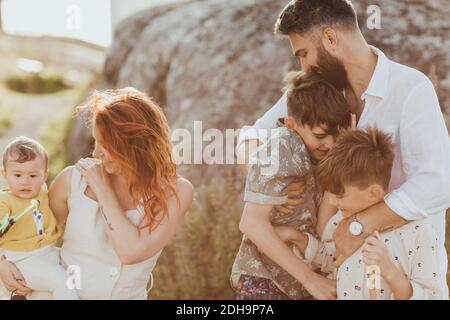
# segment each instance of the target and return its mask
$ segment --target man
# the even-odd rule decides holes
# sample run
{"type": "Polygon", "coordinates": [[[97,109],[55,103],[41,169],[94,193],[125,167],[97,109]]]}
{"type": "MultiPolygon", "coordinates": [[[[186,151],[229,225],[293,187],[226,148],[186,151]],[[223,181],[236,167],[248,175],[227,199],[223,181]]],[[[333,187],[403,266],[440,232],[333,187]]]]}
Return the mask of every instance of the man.
{"type": "MultiPolygon", "coordinates": [[[[447,254],[445,250],[445,211],[450,205],[450,140],[434,87],[429,79],[419,71],[389,60],[381,50],[367,44],[359,28],[355,11],[350,2],[345,0],[293,0],[283,9],[275,26],[275,34],[289,38],[295,56],[299,58],[302,69],[315,69],[338,89],[344,91],[346,99],[358,119],[357,128],[373,126],[391,134],[395,145],[395,156],[389,192],[384,201],[357,214],[354,218],[342,220],[334,235],[338,255],[337,264],[339,265],[362,245],[366,236],[374,232],[403,225],[408,221],[430,218],[438,236],[441,278],[445,281],[447,269],[447,254]]],[[[237,152],[238,159],[244,159],[246,154],[251,154],[263,140],[258,134],[258,130],[275,128],[278,117],[286,117],[286,97],[282,96],[278,103],[251,127],[245,127],[241,130],[237,152]]],[[[446,283],[441,284],[448,298],[448,288],[446,283]]],[[[311,293],[318,298],[328,298],[322,295],[311,293]]]]}

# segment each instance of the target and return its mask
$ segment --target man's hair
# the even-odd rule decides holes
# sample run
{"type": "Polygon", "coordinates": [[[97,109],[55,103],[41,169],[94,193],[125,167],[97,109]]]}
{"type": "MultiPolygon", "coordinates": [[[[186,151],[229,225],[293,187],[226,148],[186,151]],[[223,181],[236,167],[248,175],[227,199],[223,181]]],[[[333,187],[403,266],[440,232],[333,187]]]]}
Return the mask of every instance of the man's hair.
{"type": "Polygon", "coordinates": [[[23,136],[21,136],[16,138],[7,145],[3,153],[3,168],[6,169],[7,163],[9,161],[14,161],[20,163],[31,161],[39,157],[43,162],[45,166],[45,170],[49,169],[48,168],[48,154],[44,147],[40,143],[33,139],[23,136]]]}
{"type": "Polygon", "coordinates": [[[346,186],[353,186],[362,190],[367,188],[373,184],[380,184],[386,192],[388,190],[394,158],[393,145],[391,141],[391,136],[375,128],[370,128],[366,131],[358,130],[345,132],[340,135],[335,144],[325,157],[319,163],[317,172],[320,183],[325,190],[337,195],[343,195],[346,186]]]}
{"type": "Polygon", "coordinates": [[[287,75],[285,81],[287,84],[287,107],[289,116],[293,117],[298,124],[307,125],[311,127],[323,125],[327,125],[326,134],[337,135],[341,129],[349,127],[350,123],[350,108],[342,93],[337,90],[320,75],[316,72],[312,71],[305,72],[301,71],[299,72],[292,72],[287,75]]]}
{"type": "Polygon", "coordinates": [[[342,27],[348,30],[355,30],[358,26],[357,15],[350,1],[346,0],[292,0],[281,12],[276,22],[274,29],[275,34],[281,36],[286,36],[291,33],[304,34],[316,28],[331,27],[342,27]]]}

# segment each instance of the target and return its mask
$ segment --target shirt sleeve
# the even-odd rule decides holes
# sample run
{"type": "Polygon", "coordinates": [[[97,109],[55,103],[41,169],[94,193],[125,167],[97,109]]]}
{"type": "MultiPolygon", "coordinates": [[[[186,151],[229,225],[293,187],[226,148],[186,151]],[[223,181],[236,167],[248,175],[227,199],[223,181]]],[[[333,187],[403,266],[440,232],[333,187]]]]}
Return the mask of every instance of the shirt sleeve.
{"type": "Polygon", "coordinates": [[[299,249],[294,245],[292,249],[293,253],[300,259],[306,263],[309,264],[315,268],[319,268],[323,273],[327,273],[331,274],[335,272],[336,266],[334,260],[335,252],[335,248],[334,243],[330,242],[322,242],[307,232],[306,234],[308,237],[308,243],[303,256],[299,249]]]}
{"type": "Polygon", "coordinates": [[[294,179],[304,176],[310,172],[311,168],[308,154],[305,145],[291,134],[286,134],[286,128],[280,128],[271,138],[258,149],[256,156],[251,159],[251,163],[247,177],[244,196],[244,201],[257,204],[277,205],[284,204],[288,199],[286,188],[294,179]]]}
{"type": "Polygon", "coordinates": [[[428,80],[424,83],[418,86],[412,91],[405,103],[400,126],[400,143],[402,164],[406,177],[406,182],[397,189],[389,193],[385,198],[385,203],[395,212],[407,220],[418,220],[446,210],[450,205],[450,139],[432,82],[428,80]]]}
{"type": "Polygon", "coordinates": [[[0,199],[0,221],[2,220],[6,213],[7,214],[11,214],[11,210],[9,206],[8,206],[6,202],[2,201],[2,199],[0,199]]]}
{"type": "Polygon", "coordinates": [[[428,223],[419,223],[415,226],[417,233],[416,241],[414,241],[415,247],[410,249],[410,253],[412,254],[411,265],[411,273],[409,277],[413,290],[413,294],[410,300],[440,300],[444,299],[443,295],[442,284],[439,271],[439,260],[437,251],[438,247],[436,235],[431,225],[428,223]]]}
{"type": "Polygon", "coordinates": [[[279,118],[283,118],[287,116],[287,95],[286,92],[270,110],[269,110],[259,119],[251,126],[245,126],[240,129],[238,140],[237,149],[241,143],[247,140],[253,140],[255,139],[261,142],[265,142],[270,135],[270,129],[273,129],[277,127],[277,121],[279,118]]]}

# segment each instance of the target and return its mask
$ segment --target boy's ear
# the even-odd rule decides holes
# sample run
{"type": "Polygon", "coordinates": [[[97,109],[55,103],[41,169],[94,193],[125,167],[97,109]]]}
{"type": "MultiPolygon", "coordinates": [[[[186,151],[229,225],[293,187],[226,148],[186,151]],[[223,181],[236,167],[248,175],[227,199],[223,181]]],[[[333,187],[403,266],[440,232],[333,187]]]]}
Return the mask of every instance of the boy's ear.
{"type": "Polygon", "coordinates": [[[378,184],[372,184],[369,188],[371,202],[375,203],[380,201],[383,197],[385,192],[382,186],[378,184]]]}
{"type": "Polygon", "coordinates": [[[49,173],[49,171],[47,170],[44,175],[44,181],[46,181],[48,177],[49,173]]]}
{"type": "Polygon", "coordinates": [[[2,178],[6,178],[6,172],[4,167],[2,167],[0,168],[1,172],[1,176],[2,178]]]}
{"type": "Polygon", "coordinates": [[[287,126],[287,128],[292,130],[293,129],[294,129],[296,125],[295,121],[292,117],[288,116],[289,117],[285,117],[284,122],[286,128],[287,126]]]}

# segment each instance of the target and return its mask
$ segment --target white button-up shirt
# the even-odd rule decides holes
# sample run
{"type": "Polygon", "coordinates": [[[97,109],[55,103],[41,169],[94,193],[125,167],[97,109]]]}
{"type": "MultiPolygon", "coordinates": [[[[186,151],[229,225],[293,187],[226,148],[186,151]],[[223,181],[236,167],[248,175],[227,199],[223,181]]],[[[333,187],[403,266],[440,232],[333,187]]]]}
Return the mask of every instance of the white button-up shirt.
{"type": "MultiPolygon", "coordinates": [[[[390,192],[385,198],[385,203],[396,213],[407,220],[418,220],[424,218],[430,218],[437,233],[440,250],[439,258],[442,279],[446,280],[447,264],[447,255],[444,244],[445,240],[445,211],[450,205],[450,139],[433,84],[424,74],[412,68],[393,62],[386,57],[381,50],[371,46],[372,51],[378,56],[376,68],[366,91],[362,94],[361,99],[365,101],[365,106],[358,123],[358,128],[365,128],[369,126],[375,126],[381,130],[391,134],[395,147],[395,156],[391,180],[389,188],[390,192]]],[[[267,129],[275,128],[278,118],[287,116],[286,94],[261,118],[252,126],[246,126],[241,129],[239,137],[239,144],[245,140],[254,139],[263,140],[267,135],[267,129]]]]}

